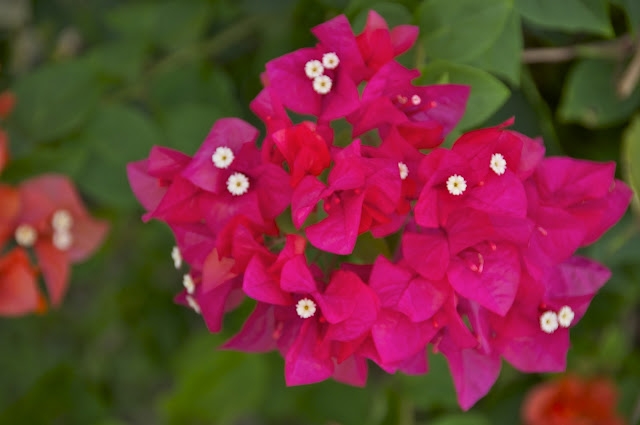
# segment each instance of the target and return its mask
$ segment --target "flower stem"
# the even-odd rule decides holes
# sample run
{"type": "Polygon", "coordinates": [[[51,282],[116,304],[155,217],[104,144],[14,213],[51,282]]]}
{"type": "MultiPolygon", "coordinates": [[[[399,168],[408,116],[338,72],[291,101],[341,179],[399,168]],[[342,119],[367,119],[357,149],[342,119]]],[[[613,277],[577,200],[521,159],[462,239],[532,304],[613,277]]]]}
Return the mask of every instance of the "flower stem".
{"type": "Polygon", "coordinates": [[[552,63],[569,61],[579,57],[588,58],[600,58],[621,59],[626,57],[633,51],[634,43],[629,33],[613,40],[594,42],[561,47],[539,48],[531,48],[523,50],[522,59],[522,63],[552,63]]]}

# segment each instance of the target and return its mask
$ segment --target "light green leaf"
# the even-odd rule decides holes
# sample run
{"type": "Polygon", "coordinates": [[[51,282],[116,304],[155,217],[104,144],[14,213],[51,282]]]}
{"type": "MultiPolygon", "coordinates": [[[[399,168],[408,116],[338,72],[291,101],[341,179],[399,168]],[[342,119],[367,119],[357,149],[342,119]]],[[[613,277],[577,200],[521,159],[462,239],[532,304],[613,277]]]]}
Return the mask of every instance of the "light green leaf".
{"type": "Polygon", "coordinates": [[[203,423],[227,424],[236,423],[239,418],[248,416],[267,393],[268,369],[263,355],[216,350],[216,338],[209,334],[204,334],[190,340],[179,355],[176,373],[177,381],[174,389],[162,399],[160,412],[168,424],[203,423]]]}
{"type": "Polygon", "coordinates": [[[558,112],[561,119],[568,122],[578,122],[589,128],[610,126],[625,120],[640,106],[640,85],[627,99],[621,100],[617,97],[615,76],[618,70],[616,62],[612,61],[593,59],[587,59],[579,62],[572,68],[565,85],[558,112]]]}
{"type": "Polygon", "coordinates": [[[634,190],[636,194],[640,193],[640,115],[635,115],[630,124],[625,131],[623,137],[623,159],[625,166],[625,171],[628,177],[627,179],[634,190]]]}
{"type": "Polygon", "coordinates": [[[24,136],[27,143],[34,142],[38,143],[52,141],[67,135],[81,126],[91,113],[97,104],[99,93],[99,86],[95,80],[91,68],[84,62],[72,61],[59,64],[46,65],[19,79],[13,87],[18,100],[11,116],[11,122],[24,136]]]}
{"type": "Polygon", "coordinates": [[[425,0],[418,10],[418,20],[420,28],[420,38],[427,57],[451,60],[458,62],[467,62],[479,57],[484,54],[501,34],[513,8],[513,0],[459,0],[455,1],[445,0],[425,0]]]}
{"type": "Polygon", "coordinates": [[[468,63],[507,79],[509,83],[518,86],[520,81],[521,57],[523,46],[522,32],[520,18],[516,11],[512,10],[507,19],[502,31],[485,53],[468,63]]]}
{"type": "Polygon", "coordinates": [[[606,0],[516,0],[516,8],[523,18],[542,28],[554,29],[574,32],[581,31],[593,33],[605,36],[614,36],[613,29],[609,20],[606,0]]]}
{"type": "Polygon", "coordinates": [[[141,72],[145,61],[146,55],[144,43],[137,39],[128,39],[125,41],[116,41],[99,45],[88,53],[87,58],[88,63],[98,75],[110,78],[114,78],[129,81],[134,80],[141,72]]]}
{"type": "Polygon", "coordinates": [[[175,48],[183,46],[198,39],[204,33],[212,11],[205,0],[193,0],[188,2],[174,1],[132,3],[123,4],[115,8],[107,15],[107,23],[116,31],[129,39],[143,39],[152,43],[171,48],[175,48]]]}
{"type": "Polygon", "coordinates": [[[453,84],[463,84],[471,86],[471,92],[466,111],[457,128],[465,130],[480,124],[493,115],[508,98],[510,93],[509,89],[500,81],[485,71],[466,65],[462,65],[438,60],[421,67],[422,76],[415,81],[419,84],[435,84],[442,80],[446,77],[446,81],[453,84]]]}

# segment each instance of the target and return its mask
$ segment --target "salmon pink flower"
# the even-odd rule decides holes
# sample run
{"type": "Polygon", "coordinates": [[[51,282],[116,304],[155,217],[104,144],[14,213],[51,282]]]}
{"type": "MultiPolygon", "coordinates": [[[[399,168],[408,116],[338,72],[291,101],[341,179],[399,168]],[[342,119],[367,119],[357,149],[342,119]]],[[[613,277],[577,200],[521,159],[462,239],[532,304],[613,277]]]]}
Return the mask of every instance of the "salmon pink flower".
{"type": "Polygon", "coordinates": [[[0,258],[0,316],[18,316],[35,312],[41,313],[45,311],[47,307],[46,302],[39,290],[37,280],[38,276],[37,269],[31,263],[26,252],[20,248],[15,248],[0,258]]]}

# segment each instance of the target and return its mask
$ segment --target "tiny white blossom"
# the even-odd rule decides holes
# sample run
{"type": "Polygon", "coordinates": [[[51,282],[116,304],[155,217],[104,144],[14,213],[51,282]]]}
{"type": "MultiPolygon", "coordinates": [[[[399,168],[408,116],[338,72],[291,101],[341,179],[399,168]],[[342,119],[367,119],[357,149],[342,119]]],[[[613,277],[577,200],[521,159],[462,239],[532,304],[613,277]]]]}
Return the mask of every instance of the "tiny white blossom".
{"type": "Polygon", "coordinates": [[[67,250],[72,246],[73,242],[73,237],[71,233],[67,230],[62,230],[60,231],[56,230],[53,235],[52,240],[54,246],[58,249],[63,251],[67,250]]]}
{"type": "Polygon", "coordinates": [[[239,196],[244,194],[248,191],[249,187],[249,180],[244,174],[235,172],[229,177],[227,181],[227,188],[230,193],[235,196],[239,196]]]}
{"type": "Polygon", "coordinates": [[[541,330],[548,334],[552,334],[557,330],[559,325],[558,321],[558,317],[556,313],[552,311],[545,311],[540,317],[540,324],[541,330]]]}
{"type": "Polygon", "coordinates": [[[201,314],[201,310],[199,305],[195,299],[192,296],[188,295],[186,296],[186,300],[188,304],[197,314],[201,314]]]}
{"type": "Polygon", "coordinates": [[[221,169],[225,169],[229,167],[235,158],[233,152],[230,148],[223,146],[219,146],[212,155],[212,161],[217,168],[221,169]]]}
{"type": "Polygon", "coordinates": [[[25,248],[32,247],[35,243],[38,237],[36,229],[32,226],[27,224],[20,224],[16,229],[14,235],[17,244],[25,248]]]}
{"type": "Polygon", "coordinates": [[[302,318],[306,319],[311,317],[315,314],[316,310],[316,306],[315,302],[307,298],[302,298],[304,299],[299,300],[296,306],[296,311],[298,315],[302,318]]]}
{"type": "Polygon", "coordinates": [[[401,178],[401,180],[405,180],[408,176],[409,172],[408,166],[403,162],[398,162],[399,173],[401,178]]]}
{"type": "Polygon", "coordinates": [[[491,158],[490,163],[490,167],[497,175],[501,175],[504,174],[507,168],[507,164],[505,159],[503,155],[499,153],[494,153],[491,158]]]}
{"type": "Polygon", "coordinates": [[[51,221],[52,226],[54,230],[59,231],[69,230],[73,224],[73,218],[69,212],[69,211],[63,209],[61,210],[57,210],[53,215],[51,221]]]}
{"type": "Polygon", "coordinates": [[[174,267],[177,269],[181,268],[182,264],[182,258],[180,250],[176,245],[172,249],[171,253],[171,257],[174,263],[174,267]]]}
{"type": "Polygon", "coordinates": [[[575,313],[570,306],[563,306],[559,311],[557,315],[558,319],[559,325],[564,328],[568,328],[572,323],[575,317],[575,313]]]}
{"type": "Polygon", "coordinates": [[[186,290],[187,290],[188,294],[193,294],[193,293],[195,289],[195,284],[190,274],[188,273],[183,276],[183,285],[186,290]]]}
{"type": "Polygon", "coordinates": [[[325,75],[317,76],[313,81],[313,89],[319,94],[325,95],[331,91],[332,86],[332,82],[331,78],[325,75]]]}
{"type": "Polygon", "coordinates": [[[324,68],[322,63],[318,60],[309,60],[305,65],[305,73],[308,78],[313,79],[317,77],[322,76],[324,72],[324,68]]]}
{"type": "Polygon", "coordinates": [[[322,65],[327,69],[334,69],[339,65],[340,61],[337,55],[333,52],[328,52],[330,53],[325,53],[322,58],[322,65]]]}
{"type": "Polygon", "coordinates": [[[467,186],[465,179],[459,175],[451,175],[447,180],[446,184],[448,192],[453,195],[456,196],[460,195],[466,190],[467,186]]]}
{"type": "Polygon", "coordinates": [[[411,103],[415,106],[419,105],[421,102],[421,98],[419,95],[415,94],[411,97],[411,103]]]}

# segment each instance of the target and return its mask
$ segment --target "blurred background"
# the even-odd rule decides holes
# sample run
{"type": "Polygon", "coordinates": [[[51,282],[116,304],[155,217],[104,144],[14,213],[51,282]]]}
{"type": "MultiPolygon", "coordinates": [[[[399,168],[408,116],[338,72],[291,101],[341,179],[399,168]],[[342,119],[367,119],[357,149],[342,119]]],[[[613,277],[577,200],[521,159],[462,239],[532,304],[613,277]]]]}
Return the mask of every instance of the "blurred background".
{"type": "MultiPolygon", "coordinates": [[[[251,306],[247,305],[229,316],[222,335],[210,335],[198,314],[171,301],[181,289],[181,274],[173,268],[171,232],[159,222],[141,223],[142,211],[130,191],[125,175],[125,163],[144,158],[152,145],[165,145],[193,154],[216,119],[236,115],[264,129],[247,107],[261,87],[260,75],[267,60],[315,42],[309,28],[344,12],[358,34],[362,30],[369,8],[377,10],[392,26],[409,23],[421,26],[419,42],[400,61],[423,71],[422,83],[451,82],[473,85],[469,109],[457,132],[517,117],[514,128],[528,135],[544,137],[548,153],[619,163],[619,177],[640,188],[640,2],[633,0],[413,0],[391,1],[345,0],[0,0],[0,90],[9,89],[16,97],[15,109],[2,126],[8,131],[12,160],[0,178],[11,185],[46,171],[66,174],[74,180],[92,213],[112,224],[106,243],[89,261],[74,267],[71,285],[62,307],[42,315],[0,319],[0,424],[176,424],[475,425],[524,423],[520,413],[528,393],[538,385],[556,377],[520,374],[504,363],[499,383],[469,413],[461,414],[443,357],[431,356],[430,373],[424,377],[387,376],[372,366],[367,389],[353,388],[333,382],[294,388],[284,387],[283,362],[277,354],[250,355],[214,349],[239,327],[251,306]]],[[[604,377],[617,394],[611,403],[629,424],[640,424],[640,238],[636,208],[601,240],[582,252],[612,268],[613,278],[595,298],[587,315],[573,331],[568,370],[580,378],[604,377]]],[[[568,401],[567,409],[580,409],[568,401]]]]}

